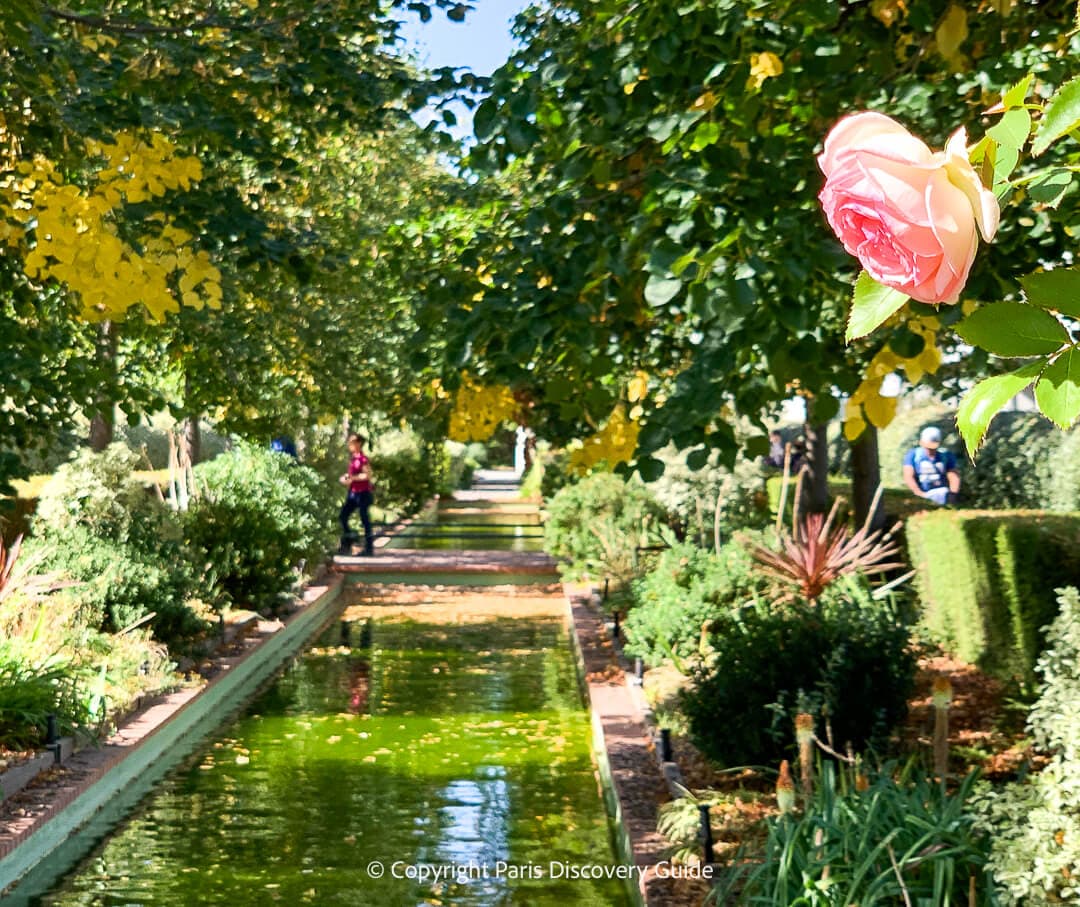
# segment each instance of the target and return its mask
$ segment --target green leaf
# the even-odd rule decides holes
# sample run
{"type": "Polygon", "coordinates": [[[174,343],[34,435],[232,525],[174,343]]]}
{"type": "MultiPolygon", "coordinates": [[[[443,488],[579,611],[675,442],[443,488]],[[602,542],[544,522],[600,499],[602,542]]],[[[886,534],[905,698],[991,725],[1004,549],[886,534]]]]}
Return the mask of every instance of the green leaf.
{"type": "Polygon", "coordinates": [[[701,447],[691,451],[687,456],[686,463],[688,468],[693,471],[698,471],[707,465],[711,452],[708,447],[701,447]]]}
{"type": "Polygon", "coordinates": [[[873,331],[904,305],[910,298],[897,290],[879,285],[865,270],[859,276],[855,284],[853,306],[849,319],[846,337],[847,342],[863,337],[873,331]]]}
{"type": "Polygon", "coordinates": [[[957,412],[958,427],[972,458],[982,441],[992,419],[1011,399],[1031,384],[1046,365],[1046,360],[1041,359],[1030,363],[1013,372],[983,380],[966,393],[957,412]]]}
{"type": "Polygon", "coordinates": [[[1035,398],[1041,412],[1063,429],[1069,429],[1080,415],[1080,349],[1074,346],[1059,356],[1043,373],[1035,387],[1035,398]]]}
{"type": "Polygon", "coordinates": [[[1001,102],[1007,111],[1023,105],[1025,101],[1032,82],[1034,77],[1033,74],[1029,74],[1015,85],[1009,88],[1004,94],[1001,102]]]}
{"type": "Polygon", "coordinates": [[[1020,108],[1007,111],[996,125],[986,132],[989,136],[1003,146],[1019,150],[1026,144],[1031,128],[1031,115],[1025,108],[1020,108]]]}
{"type": "Polygon", "coordinates": [[[655,274],[650,276],[644,290],[645,299],[651,305],[657,307],[663,306],[670,302],[680,291],[683,285],[682,281],[676,278],[666,278],[655,274]]]}
{"type": "Polygon", "coordinates": [[[1076,78],[1060,87],[1046,107],[1041,118],[1032,148],[1034,155],[1042,154],[1057,139],[1080,126],[1080,78],[1076,78]]]}
{"type": "Polygon", "coordinates": [[[1029,302],[1041,307],[1058,311],[1070,317],[1080,318],[1080,267],[1075,268],[1061,268],[1029,274],[1020,281],[1029,302]]]}
{"type": "Polygon", "coordinates": [[[1000,302],[981,307],[957,325],[956,332],[969,343],[1002,357],[1025,357],[1051,354],[1059,350],[1070,338],[1067,330],[1059,320],[1042,308],[1016,302],[1000,302]]]}
{"type": "Polygon", "coordinates": [[[694,133],[694,136],[690,146],[690,151],[697,152],[702,150],[710,145],[714,144],[719,140],[721,133],[721,129],[719,123],[708,121],[699,124],[694,133]]]}
{"type": "Polygon", "coordinates": [[[1072,182],[1073,176],[1070,172],[1062,170],[1051,170],[1041,174],[1028,184],[1028,194],[1035,202],[1053,208],[1057,208],[1072,182]]]}
{"type": "Polygon", "coordinates": [[[1019,149],[1008,145],[999,145],[996,150],[993,169],[993,187],[995,192],[999,194],[999,202],[1002,193],[1011,190],[1008,180],[1019,160],[1019,149]]]}
{"type": "Polygon", "coordinates": [[[664,462],[656,458],[650,457],[642,457],[637,462],[637,471],[645,482],[652,482],[661,478],[665,470],[665,466],[664,462]]]}

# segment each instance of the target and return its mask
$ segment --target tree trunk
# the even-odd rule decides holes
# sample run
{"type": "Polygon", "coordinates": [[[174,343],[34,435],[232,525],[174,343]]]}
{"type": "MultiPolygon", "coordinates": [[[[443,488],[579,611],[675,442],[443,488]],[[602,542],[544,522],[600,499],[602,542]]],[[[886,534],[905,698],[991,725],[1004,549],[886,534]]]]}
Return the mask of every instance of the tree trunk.
{"type": "MultiPolygon", "coordinates": [[[[853,502],[855,514],[855,526],[861,526],[865,522],[880,481],[880,469],[878,451],[878,437],[876,428],[867,424],[862,434],[851,446],[852,453],[853,502]]],[[[883,506],[880,501],[870,522],[871,528],[878,529],[884,527],[885,515],[883,506]]]]}
{"type": "Polygon", "coordinates": [[[201,442],[200,415],[191,402],[192,394],[192,386],[190,374],[185,374],[184,389],[184,401],[188,414],[184,421],[181,439],[181,462],[192,467],[201,461],[201,442]]]}
{"type": "Polygon", "coordinates": [[[829,490],[828,486],[829,456],[827,434],[828,425],[806,423],[803,428],[806,441],[806,461],[807,469],[803,476],[803,484],[801,498],[801,510],[805,513],[826,513],[829,507],[829,490]]]}
{"type": "Polygon", "coordinates": [[[115,396],[114,392],[117,348],[117,332],[114,323],[110,321],[103,321],[100,326],[96,343],[99,362],[103,378],[99,383],[93,405],[94,409],[91,419],[88,440],[91,449],[98,453],[102,451],[114,440],[115,418],[115,396]]]}
{"type": "Polygon", "coordinates": [[[181,442],[181,461],[188,465],[193,466],[201,462],[201,432],[198,414],[191,414],[184,420],[181,442]]]}

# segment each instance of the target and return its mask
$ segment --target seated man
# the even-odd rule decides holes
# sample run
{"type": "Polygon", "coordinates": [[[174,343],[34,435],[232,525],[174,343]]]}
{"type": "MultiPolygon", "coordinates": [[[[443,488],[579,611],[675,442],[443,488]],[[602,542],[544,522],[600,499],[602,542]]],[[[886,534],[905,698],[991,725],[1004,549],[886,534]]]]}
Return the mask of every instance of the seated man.
{"type": "Polygon", "coordinates": [[[939,450],[942,436],[939,429],[931,426],[923,429],[920,435],[919,446],[908,452],[903,459],[903,479],[908,488],[919,497],[927,499],[938,505],[943,505],[954,499],[961,488],[956,456],[946,450],[939,450]]]}

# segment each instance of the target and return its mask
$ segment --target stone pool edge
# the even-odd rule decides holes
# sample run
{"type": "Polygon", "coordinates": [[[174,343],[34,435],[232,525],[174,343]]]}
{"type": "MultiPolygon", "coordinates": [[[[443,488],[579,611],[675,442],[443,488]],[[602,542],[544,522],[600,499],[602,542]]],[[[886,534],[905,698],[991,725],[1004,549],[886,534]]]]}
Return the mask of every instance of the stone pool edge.
{"type": "Polygon", "coordinates": [[[628,783],[631,778],[652,780],[657,791],[665,790],[666,785],[659,769],[650,730],[640,697],[635,696],[626,681],[614,682],[606,670],[612,665],[619,667],[614,647],[605,643],[607,630],[602,616],[590,604],[592,591],[563,583],[563,589],[572,648],[592,727],[593,747],[606,808],[612,820],[617,856],[623,863],[636,868],[635,878],[627,886],[636,907],[663,904],[665,884],[656,867],[665,860],[668,843],[656,830],[657,813],[654,802],[631,796],[628,783]]]}
{"type": "Polygon", "coordinates": [[[97,756],[97,764],[72,789],[61,794],[48,814],[40,815],[0,845],[0,898],[55,851],[165,754],[193,734],[199,740],[209,729],[213,714],[224,715],[244,701],[317,631],[335,606],[345,581],[338,574],[305,588],[300,597],[301,607],[284,622],[268,623],[263,635],[252,648],[234,657],[223,659],[217,676],[199,690],[184,689],[164,696],[136,715],[117,732],[118,744],[84,752],[97,756]]]}

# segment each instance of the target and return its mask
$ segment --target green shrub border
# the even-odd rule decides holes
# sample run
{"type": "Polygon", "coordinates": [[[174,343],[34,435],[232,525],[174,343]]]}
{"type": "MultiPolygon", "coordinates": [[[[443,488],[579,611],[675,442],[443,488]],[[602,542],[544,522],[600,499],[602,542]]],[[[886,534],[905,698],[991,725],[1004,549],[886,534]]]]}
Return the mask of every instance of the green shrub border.
{"type": "Polygon", "coordinates": [[[944,510],[916,514],[907,522],[906,535],[922,611],[921,624],[953,654],[995,675],[1030,687],[1034,681],[1034,665],[1044,645],[1044,630],[1058,612],[1055,588],[1080,582],[1080,513],[1066,514],[1037,511],[996,511],[944,510]]]}

